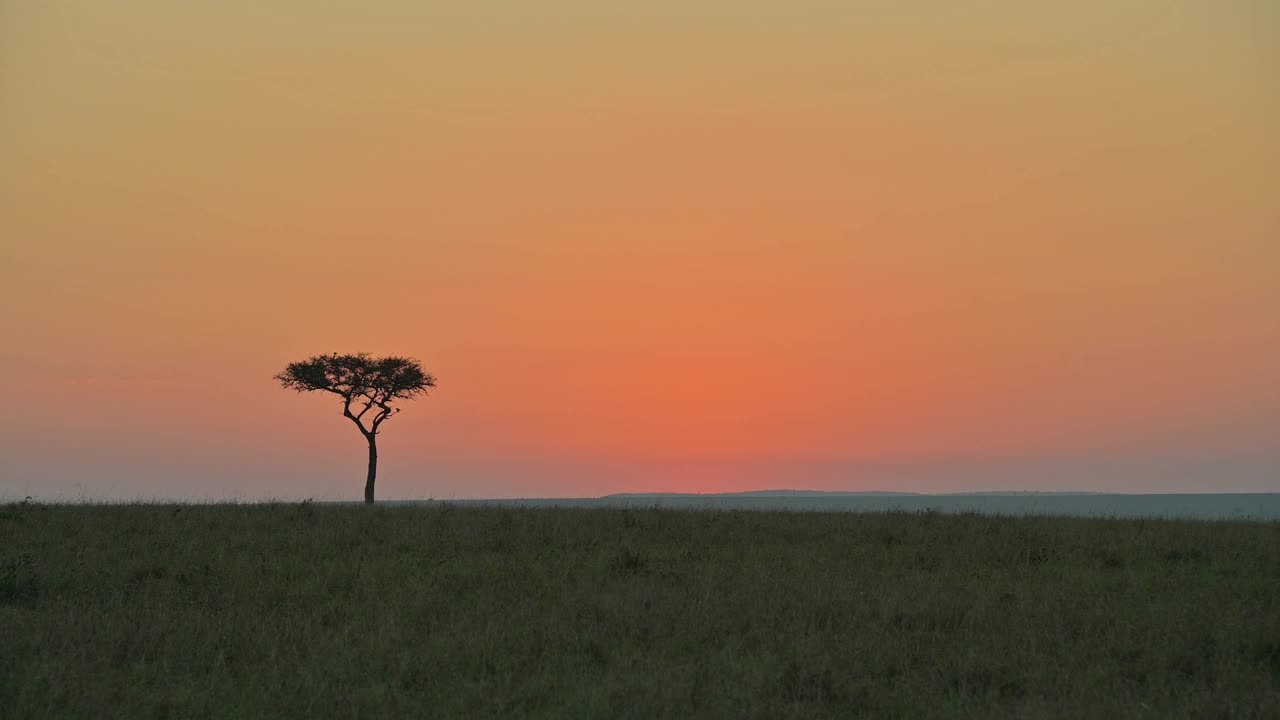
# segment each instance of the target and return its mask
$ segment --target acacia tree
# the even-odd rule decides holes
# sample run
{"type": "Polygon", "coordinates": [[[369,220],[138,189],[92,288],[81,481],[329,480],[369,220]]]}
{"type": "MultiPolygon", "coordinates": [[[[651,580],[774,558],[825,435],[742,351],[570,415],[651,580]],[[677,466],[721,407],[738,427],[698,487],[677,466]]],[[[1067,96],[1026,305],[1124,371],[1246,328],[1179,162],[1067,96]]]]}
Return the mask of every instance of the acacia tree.
{"type": "Polygon", "coordinates": [[[377,463],[376,438],[383,423],[402,409],[390,406],[393,401],[411,399],[424,394],[436,385],[436,378],[425,371],[417,360],[399,356],[373,357],[365,353],[342,355],[334,354],[311,357],[304,361],[289,364],[284,371],[274,376],[284,388],[304,392],[321,391],[335,394],[342,399],[343,415],[356,425],[368,443],[368,469],[364,495],[364,503],[373,503],[377,463]]]}

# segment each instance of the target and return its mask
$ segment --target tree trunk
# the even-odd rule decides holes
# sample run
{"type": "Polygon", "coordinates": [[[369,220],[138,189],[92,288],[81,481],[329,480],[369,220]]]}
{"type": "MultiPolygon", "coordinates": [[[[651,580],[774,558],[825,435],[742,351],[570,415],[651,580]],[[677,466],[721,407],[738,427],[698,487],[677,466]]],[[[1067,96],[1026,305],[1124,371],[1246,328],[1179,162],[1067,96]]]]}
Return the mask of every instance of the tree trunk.
{"type": "Polygon", "coordinates": [[[376,437],[369,434],[368,439],[369,449],[367,478],[364,490],[364,502],[371,505],[374,501],[374,492],[377,463],[376,437]]]}

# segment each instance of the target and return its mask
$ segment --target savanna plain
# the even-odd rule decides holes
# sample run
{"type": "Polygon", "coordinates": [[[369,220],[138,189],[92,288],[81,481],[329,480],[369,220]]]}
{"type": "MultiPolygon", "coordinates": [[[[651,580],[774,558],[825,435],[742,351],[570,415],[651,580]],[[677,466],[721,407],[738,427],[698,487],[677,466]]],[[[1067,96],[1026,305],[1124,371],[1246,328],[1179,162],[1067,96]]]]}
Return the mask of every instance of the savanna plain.
{"type": "Polygon", "coordinates": [[[107,717],[473,717],[1280,718],[1280,523],[944,515],[935,513],[821,513],[547,509],[291,504],[233,505],[46,505],[0,505],[0,716],[16,718],[107,717]]]}

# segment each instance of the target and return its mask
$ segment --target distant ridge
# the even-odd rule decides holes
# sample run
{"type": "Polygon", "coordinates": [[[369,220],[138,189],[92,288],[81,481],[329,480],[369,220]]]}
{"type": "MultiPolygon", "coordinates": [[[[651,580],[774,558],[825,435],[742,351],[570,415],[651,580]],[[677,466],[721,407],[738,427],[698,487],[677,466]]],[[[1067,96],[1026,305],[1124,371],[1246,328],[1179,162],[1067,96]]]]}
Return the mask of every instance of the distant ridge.
{"type": "Polygon", "coordinates": [[[809,490],[757,490],[751,491],[712,493],[617,493],[604,496],[600,499],[686,498],[782,497],[953,497],[990,496],[1055,496],[1106,495],[1117,494],[1091,491],[1037,491],[1029,490],[1007,491],[979,491],[955,493],[924,493],[893,491],[831,491],[809,490]]]}
{"type": "Polygon", "coordinates": [[[603,496],[602,499],[670,498],[723,498],[746,497],[875,497],[918,496],[919,493],[888,491],[828,491],[806,490],[758,490],[750,491],[719,493],[619,493],[603,496]]]}
{"type": "Polygon", "coordinates": [[[937,493],[942,497],[1002,496],[1007,495],[1129,495],[1129,493],[1117,492],[1100,492],[1089,489],[988,489],[988,491],[962,492],[949,492],[937,493]]]}
{"type": "Polygon", "coordinates": [[[791,490],[767,490],[735,493],[694,494],[690,493],[625,493],[592,498],[537,498],[440,501],[436,504],[482,507],[506,506],[532,508],[578,508],[582,509],[635,508],[703,511],[874,512],[914,513],[919,512],[964,513],[1014,516],[1145,517],[1280,521],[1280,493],[1148,494],[1022,491],[927,494],[880,491],[842,492],[791,490]]]}

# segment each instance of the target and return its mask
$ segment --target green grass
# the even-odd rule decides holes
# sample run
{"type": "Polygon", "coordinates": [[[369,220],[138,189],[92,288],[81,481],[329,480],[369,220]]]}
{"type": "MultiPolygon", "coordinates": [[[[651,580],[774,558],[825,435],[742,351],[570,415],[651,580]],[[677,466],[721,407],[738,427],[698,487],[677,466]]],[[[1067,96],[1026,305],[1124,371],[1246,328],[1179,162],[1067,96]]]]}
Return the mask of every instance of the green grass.
{"type": "Polygon", "coordinates": [[[281,505],[265,506],[0,506],[0,716],[7,717],[659,717],[900,717],[1280,718],[1280,524],[947,516],[932,514],[740,513],[613,510],[547,510],[281,505]]]}

